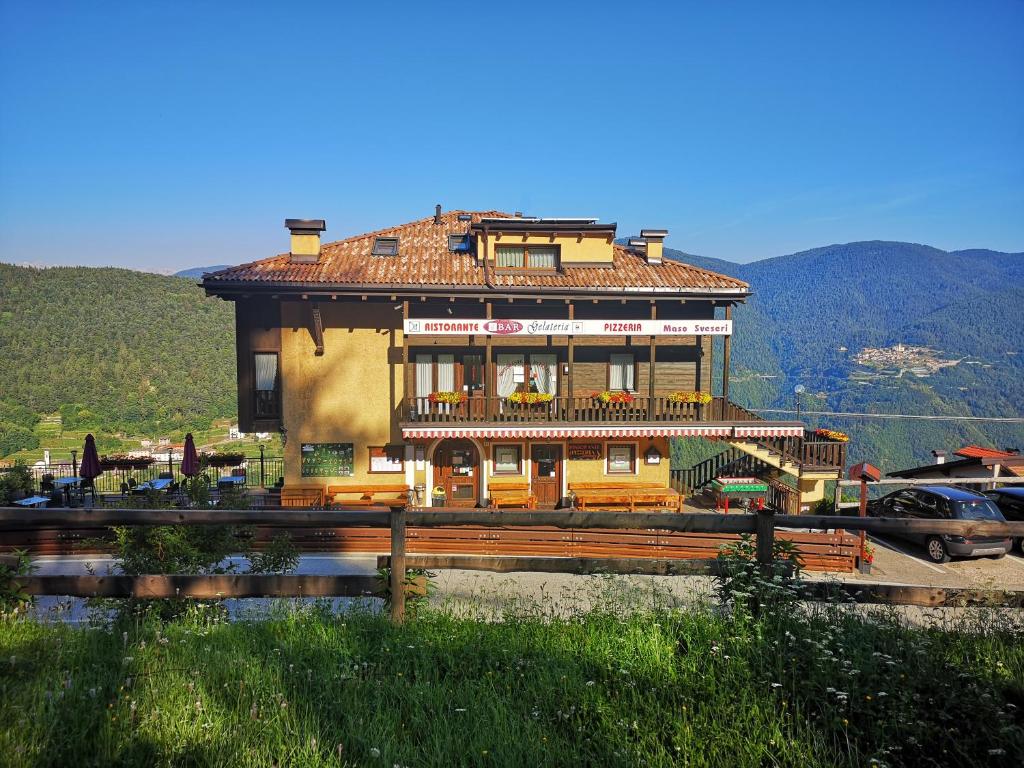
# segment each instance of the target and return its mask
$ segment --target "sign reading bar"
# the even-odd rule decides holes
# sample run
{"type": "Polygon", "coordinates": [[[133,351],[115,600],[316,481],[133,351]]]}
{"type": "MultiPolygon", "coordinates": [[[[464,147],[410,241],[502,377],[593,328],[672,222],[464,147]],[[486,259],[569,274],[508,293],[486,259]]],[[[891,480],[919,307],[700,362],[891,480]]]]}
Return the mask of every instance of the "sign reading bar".
{"type": "Polygon", "coordinates": [[[425,319],[405,319],[403,332],[408,335],[481,335],[526,336],[567,335],[617,336],[629,335],[650,336],[668,335],[677,336],[710,335],[732,335],[732,320],[601,320],[589,319],[579,320],[557,319],[496,319],[490,320],[445,318],[425,319]]]}
{"type": "Polygon", "coordinates": [[[571,460],[600,460],[602,457],[601,443],[570,443],[568,446],[568,458],[571,460]]]}

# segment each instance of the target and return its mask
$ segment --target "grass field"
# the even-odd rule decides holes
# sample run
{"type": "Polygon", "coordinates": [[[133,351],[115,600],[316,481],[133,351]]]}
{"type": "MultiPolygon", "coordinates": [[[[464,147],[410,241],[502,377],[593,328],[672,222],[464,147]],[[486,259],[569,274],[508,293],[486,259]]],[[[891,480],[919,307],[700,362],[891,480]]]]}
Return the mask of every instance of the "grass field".
{"type": "Polygon", "coordinates": [[[993,613],[943,629],[911,629],[885,617],[865,618],[840,606],[754,618],[709,607],[637,611],[634,596],[618,595],[601,610],[560,618],[535,607],[518,607],[489,622],[432,608],[398,629],[368,609],[337,616],[314,608],[282,608],[279,615],[261,621],[224,623],[210,607],[169,623],[136,620],[101,629],[8,620],[0,624],[0,754],[5,765],[374,766],[651,766],[1018,765],[1024,750],[1024,632],[1017,620],[993,613]]]}

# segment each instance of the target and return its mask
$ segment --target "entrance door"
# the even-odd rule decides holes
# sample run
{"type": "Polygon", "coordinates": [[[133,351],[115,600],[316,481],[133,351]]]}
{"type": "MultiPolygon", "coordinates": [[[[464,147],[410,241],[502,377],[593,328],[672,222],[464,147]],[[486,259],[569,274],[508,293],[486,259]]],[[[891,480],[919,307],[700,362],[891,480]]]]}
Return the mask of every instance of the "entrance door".
{"type": "Polygon", "coordinates": [[[445,505],[459,507],[475,507],[478,499],[479,467],[478,455],[474,445],[468,441],[450,440],[442,443],[435,451],[434,464],[436,484],[444,488],[446,496],[445,505]]]}
{"type": "Polygon", "coordinates": [[[531,445],[531,483],[532,491],[536,498],[538,505],[553,507],[560,501],[562,484],[562,449],[560,445],[547,444],[531,445]]]}

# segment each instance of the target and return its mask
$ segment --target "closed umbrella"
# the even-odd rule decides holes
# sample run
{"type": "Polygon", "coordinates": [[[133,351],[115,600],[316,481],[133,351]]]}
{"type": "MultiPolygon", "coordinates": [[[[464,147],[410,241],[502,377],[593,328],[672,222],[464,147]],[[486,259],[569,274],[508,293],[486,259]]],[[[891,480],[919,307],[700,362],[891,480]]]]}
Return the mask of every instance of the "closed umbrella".
{"type": "Polygon", "coordinates": [[[95,502],[95,478],[102,474],[102,469],[100,465],[98,453],[94,436],[91,433],[86,435],[81,464],[79,470],[79,476],[84,479],[83,486],[83,501],[84,499],[84,489],[89,487],[93,499],[95,502]]]}
{"type": "Polygon", "coordinates": [[[194,477],[199,471],[199,459],[192,433],[187,433],[185,439],[181,469],[182,474],[188,477],[194,477]]]}

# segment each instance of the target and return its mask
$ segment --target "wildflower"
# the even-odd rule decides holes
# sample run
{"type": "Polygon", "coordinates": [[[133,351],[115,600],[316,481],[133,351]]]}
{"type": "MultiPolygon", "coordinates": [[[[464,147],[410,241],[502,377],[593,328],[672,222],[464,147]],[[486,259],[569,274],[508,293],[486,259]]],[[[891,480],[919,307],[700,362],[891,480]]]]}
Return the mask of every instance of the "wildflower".
{"type": "Polygon", "coordinates": [[[772,688],[781,688],[783,684],[775,682],[774,682],[770,684],[772,688]]]}
{"type": "Polygon", "coordinates": [[[376,758],[380,758],[381,752],[379,748],[374,747],[369,750],[371,757],[376,758]]]}
{"type": "Polygon", "coordinates": [[[595,681],[591,680],[589,681],[587,681],[586,684],[587,687],[591,687],[595,685],[595,681]]]}
{"type": "Polygon", "coordinates": [[[457,713],[461,713],[466,711],[466,709],[464,708],[456,708],[454,711],[457,713]]]}

